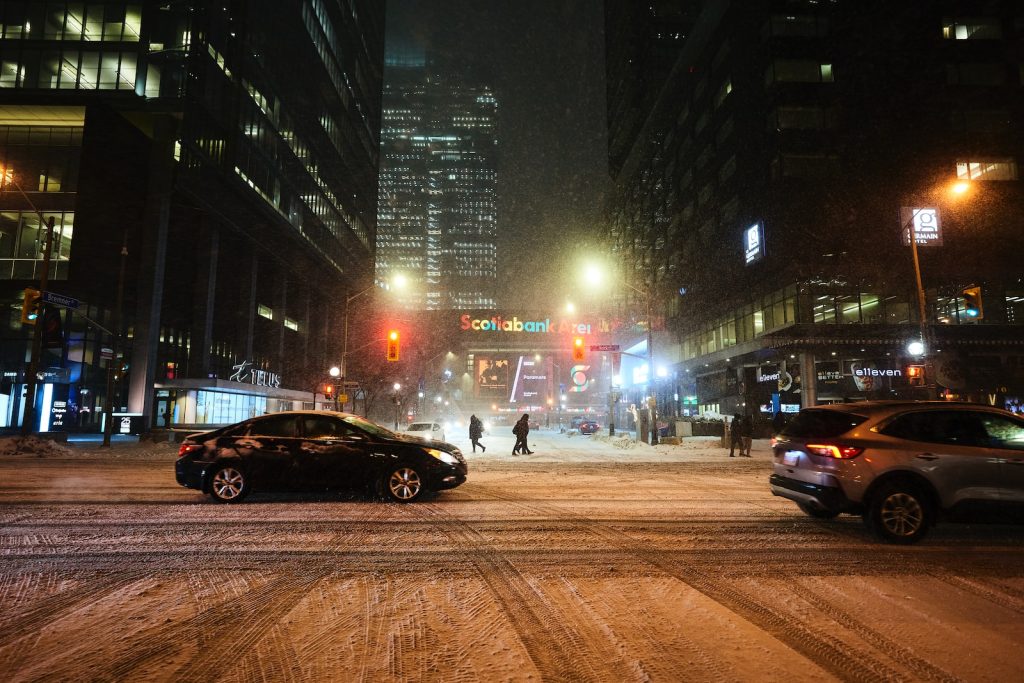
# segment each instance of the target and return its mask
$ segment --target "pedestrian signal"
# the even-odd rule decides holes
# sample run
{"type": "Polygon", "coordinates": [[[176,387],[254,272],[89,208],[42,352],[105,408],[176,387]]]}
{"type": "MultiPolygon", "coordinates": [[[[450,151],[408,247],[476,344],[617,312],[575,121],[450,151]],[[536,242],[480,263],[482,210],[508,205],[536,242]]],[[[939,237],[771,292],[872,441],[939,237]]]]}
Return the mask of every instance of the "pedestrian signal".
{"type": "Polygon", "coordinates": [[[581,337],[576,337],[573,341],[573,355],[572,357],[574,362],[580,362],[585,361],[586,353],[585,340],[581,337]]]}
{"type": "Polygon", "coordinates": [[[395,330],[391,330],[388,334],[387,341],[387,348],[386,357],[387,361],[392,362],[398,361],[400,357],[400,341],[399,332],[395,330]]]}

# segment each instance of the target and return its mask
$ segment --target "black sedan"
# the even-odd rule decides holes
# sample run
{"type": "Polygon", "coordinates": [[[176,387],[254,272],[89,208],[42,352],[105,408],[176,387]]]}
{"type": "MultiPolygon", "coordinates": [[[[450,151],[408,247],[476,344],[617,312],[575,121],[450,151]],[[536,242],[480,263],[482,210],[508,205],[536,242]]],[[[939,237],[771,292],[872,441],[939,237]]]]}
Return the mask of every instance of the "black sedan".
{"type": "Polygon", "coordinates": [[[319,491],[370,487],[385,498],[398,502],[413,502],[427,492],[457,487],[467,479],[467,466],[460,449],[450,444],[397,434],[358,416],[339,412],[289,411],[254,418],[216,430],[189,436],[181,445],[176,463],[176,479],[180,485],[208,493],[214,501],[228,503],[241,501],[250,491],[319,491]]]}

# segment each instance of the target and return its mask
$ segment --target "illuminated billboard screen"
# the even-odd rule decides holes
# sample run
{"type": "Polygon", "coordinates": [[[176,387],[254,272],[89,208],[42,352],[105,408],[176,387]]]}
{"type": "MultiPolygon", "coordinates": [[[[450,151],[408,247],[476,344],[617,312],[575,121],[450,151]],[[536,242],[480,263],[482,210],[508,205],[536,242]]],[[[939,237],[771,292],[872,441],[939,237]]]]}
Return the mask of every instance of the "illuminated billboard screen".
{"type": "Polygon", "coordinates": [[[548,363],[543,357],[539,359],[534,355],[517,357],[515,370],[512,376],[512,386],[509,393],[509,402],[529,405],[543,405],[550,395],[548,379],[548,363]]]}
{"type": "Polygon", "coordinates": [[[506,400],[509,394],[509,360],[499,358],[479,358],[476,362],[476,380],[477,396],[484,399],[501,400],[506,400]]]}

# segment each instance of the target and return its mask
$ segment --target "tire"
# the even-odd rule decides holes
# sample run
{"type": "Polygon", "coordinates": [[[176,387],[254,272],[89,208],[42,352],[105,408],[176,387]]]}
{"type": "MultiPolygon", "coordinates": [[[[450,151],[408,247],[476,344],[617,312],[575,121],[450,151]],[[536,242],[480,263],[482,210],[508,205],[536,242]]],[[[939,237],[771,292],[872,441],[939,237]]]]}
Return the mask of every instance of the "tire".
{"type": "Polygon", "coordinates": [[[399,464],[387,469],[381,481],[381,490],[385,499],[393,502],[408,503],[416,501],[426,492],[423,478],[416,466],[405,464],[399,464]]]}
{"type": "Polygon", "coordinates": [[[818,519],[833,519],[839,515],[839,512],[815,507],[807,503],[799,502],[797,504],[800,510],[809,516],[818,519]]]}
{"type": "Polygon", "coordinates": [[[915,543],[924,537],[934,522],[934,514],[929,500],[920,487],[910,482],[893,481],[884,483],[874,492],[865,513],[865,520],[870,530],[880,539],[889,543],[908,544],[915,543]]]}
{"type": "Polygon", "coordinates": [[[250,488],[248,478],[241,467],[233,463],[215,466],[210,482],[209,494],[216,503],[235,503],[240,501],[248,495],[250,488]]]}

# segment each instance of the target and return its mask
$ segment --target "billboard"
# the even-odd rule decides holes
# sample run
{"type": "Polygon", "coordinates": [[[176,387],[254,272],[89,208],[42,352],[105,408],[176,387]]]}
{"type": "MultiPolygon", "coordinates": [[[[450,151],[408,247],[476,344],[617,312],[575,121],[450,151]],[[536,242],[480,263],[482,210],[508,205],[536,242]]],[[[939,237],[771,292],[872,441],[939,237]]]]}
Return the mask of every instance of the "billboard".
{"type": "Polygon", "coordinates": [[[509,373],[509,362],[506,358],[477,358],[475,371],[476,379],[476,394],[478,398],[492,400],[503,400],[507,399],[510,380],[509,373]]]}

